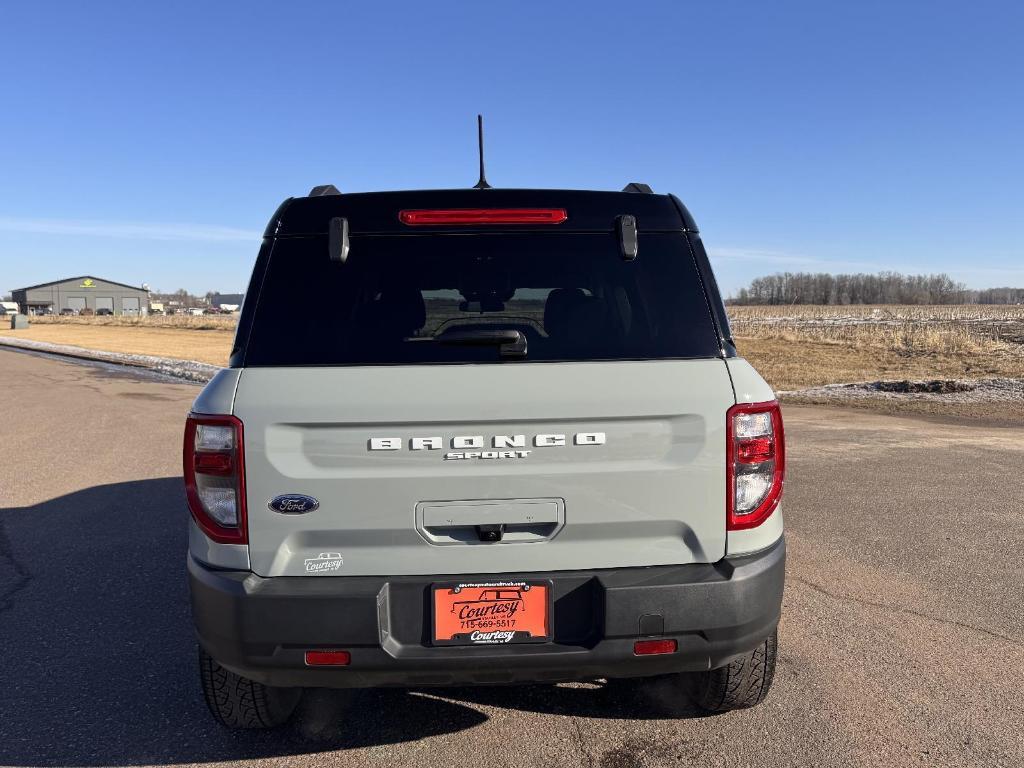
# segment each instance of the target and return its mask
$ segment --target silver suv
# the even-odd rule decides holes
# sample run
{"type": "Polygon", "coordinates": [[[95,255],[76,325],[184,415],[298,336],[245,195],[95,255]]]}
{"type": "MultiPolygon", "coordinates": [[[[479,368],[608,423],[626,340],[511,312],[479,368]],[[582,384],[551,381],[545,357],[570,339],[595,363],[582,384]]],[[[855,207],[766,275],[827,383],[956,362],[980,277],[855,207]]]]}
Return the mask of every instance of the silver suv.
{"type": "Polygon", "coordinates": [[[433,686],[669,676],[679,693],[709,712],[751,706],[764,699],[773,678],[786,556],[780,507],[785,455],[781,412],[768,385],[735,350],[720,296],[694,221],[679,200],[634,183],[621,192],[487,189],[344,194],[328,186],[282,204],[269,223],[245,298],[230,362],[197,397],[185,428],[184,473],[191,518],[188,569],[205,699],[218,722],[236,728],[270,727],[288,720],[305,687],[433,686]]]}

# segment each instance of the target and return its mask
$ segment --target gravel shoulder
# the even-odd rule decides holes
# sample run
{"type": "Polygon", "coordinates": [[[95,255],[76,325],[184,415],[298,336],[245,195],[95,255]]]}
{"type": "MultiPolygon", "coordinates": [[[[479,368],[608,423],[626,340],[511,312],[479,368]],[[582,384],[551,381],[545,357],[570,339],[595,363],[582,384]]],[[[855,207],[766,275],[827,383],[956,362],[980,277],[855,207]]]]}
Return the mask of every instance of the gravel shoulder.
{"type": "Polygon", "coordinates": [[[199,383],[204,383],[210,380],[221,367],[198,361],[159,356],[101,350],[35,340],[20,337],[0,336],[0,347],[6,347],[82,360],[98,362],[142,369],[177,379],[199,383]]]}
{"type": "Polygon", "coordinates": [[[937,379],[876,381],[833,384],[803,389],[777,392],[781,402],[796,404],[812,404],[871,410],[890,415],[921,415],[941,419],[973,420],[980,424],[1021,426],[1024,422],[1024,379],[999,377],[983,379],[937,379]]]}
{"type": "MultiPolygon", "coordinates": [[[[0,328],[0,344],[8,340],[46,343],[114,353],[196,361],[213,366],[226,366],[234,335],[234,327],[195,328],[158,325],[121,325],[106,322],[122,318],[74,318],[77,322],[32,322],[29,328],[15,331],[8,328],[0,328]]],[[[193,318],[198,321],[224,323],[221,318],[193,318]]],[[[153,318],[153,322],[165,318],[153,318]]]]}

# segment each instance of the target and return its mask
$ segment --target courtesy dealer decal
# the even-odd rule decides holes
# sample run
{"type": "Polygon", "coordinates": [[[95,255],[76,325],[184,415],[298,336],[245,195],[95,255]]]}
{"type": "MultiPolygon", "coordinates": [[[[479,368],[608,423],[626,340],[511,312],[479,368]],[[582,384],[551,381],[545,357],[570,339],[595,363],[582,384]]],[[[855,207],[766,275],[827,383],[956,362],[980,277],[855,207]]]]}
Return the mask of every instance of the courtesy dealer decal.
{"type": "Polygon", "coordinates": [[[306,573],[326,573],[339,571],[343,564],[343,558],[340,553],[328,552],[324,552],[319,554],[316,558],[309,558],[304,560],[306,573]]]}

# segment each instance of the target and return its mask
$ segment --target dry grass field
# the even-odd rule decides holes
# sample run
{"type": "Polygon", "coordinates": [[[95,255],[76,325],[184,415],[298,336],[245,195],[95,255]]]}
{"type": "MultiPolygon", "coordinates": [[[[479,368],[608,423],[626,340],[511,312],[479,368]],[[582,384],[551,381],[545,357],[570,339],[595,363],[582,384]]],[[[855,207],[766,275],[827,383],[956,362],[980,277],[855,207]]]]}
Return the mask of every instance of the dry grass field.
{"type": "Polygon", "coordinates": [[[868,333],[880,332],[892,334],[931,333],[951,338],[991,339],[1024,343],[1024,305],[952,305],[938,306],[916,305],[796,306],[732,306],[728,308],[734,329],[758,333],[757,329],[773,329],[815,336],[819,339],[845,341],[868,333]]]}
{"type": "Polygon", "coordinates": [[[112,352],[151,355],[203,362],[220,366],[226,365],[233,339],[236,316],[180,316],[158,317],[46,317],[32,318],[29,329],[13,331],[8,328],[0,328],[0,336],[9,335],[22,339],[68,345],[112,352]]]}
{"type": "Polygon", "coordinates": [[[787,402],[807,402],[865,408],[892,413],[918,413],[930,416],[1017,425],[1024,423],[1024,306],[867,306],[825,307],[819,306],[729,307],[729,312],[739,352],[750,360],[787,402]],[[925,387],[938,386],[944,394],[887,395],[886,391],[906,391],[906,382],[926,382],[925,387]],[[876,382],[872,384],[822,391],[808,388],[853,382],[876,382]]]}
{"type": "Polygon", "coordinates": [[[121,328],[134,327],[169,329],[202,330],[227,330],[233,332],[237,321],[237,315],[207,315],[197,316],[178,314],[175,315],[145,316],[112,315],[108,316],[40,316],[31,318],[31,325],[77,326],[121,328]]]}
{"type": "Polygon", "coordinates": [[[729,307],[729,317],[740,353],[749,358],[775,389],[783,391],[843,382],[900,379],[976,379],[999,376],[1024,379],[1024,306],[774,306],[738,307],[729,307]]]}
{"type": "Polygon", "coordinates": [[[729,315],[739,351],[755,365],[776,389],[786,391],[832,383],[900,379],[962,378],[973,379],[992,377],[1024,378],[1024,306],[881,306],[831,307],[813,306],[729,307],[729,315]]]}

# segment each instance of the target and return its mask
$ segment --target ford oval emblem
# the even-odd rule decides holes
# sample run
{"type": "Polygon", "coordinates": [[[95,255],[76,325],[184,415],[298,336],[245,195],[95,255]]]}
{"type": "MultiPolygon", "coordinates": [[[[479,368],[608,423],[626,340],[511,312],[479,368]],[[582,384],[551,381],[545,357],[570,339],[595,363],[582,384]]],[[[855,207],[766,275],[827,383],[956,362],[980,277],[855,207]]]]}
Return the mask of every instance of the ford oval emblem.
{"type": "Polygon", "coordinates": [[[305,514],[316,510],[319,506],[319,501],[311,496],[300,494],[285,494],[277,496],[268,502],[268,507],[274,511],[283,514],[305,514]]]}

